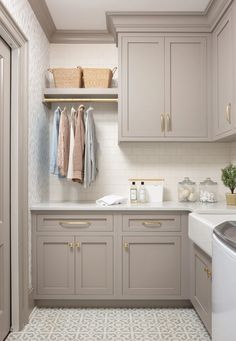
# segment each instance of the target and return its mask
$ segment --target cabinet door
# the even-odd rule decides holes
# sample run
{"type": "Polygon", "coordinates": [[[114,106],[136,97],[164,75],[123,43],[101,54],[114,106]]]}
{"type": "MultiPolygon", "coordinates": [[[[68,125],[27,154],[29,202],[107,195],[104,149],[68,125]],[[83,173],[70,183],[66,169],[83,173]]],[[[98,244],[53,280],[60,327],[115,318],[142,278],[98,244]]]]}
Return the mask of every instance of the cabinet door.
{"type": "Polygon", "coordinates": [[[148,296],[163,295],[180,295],[180,291],[181,264],[180,259],[181,255],[180,248],[180,237],[123,237],[123,294],[127,295],[135,295],[135,294],[148,296]]]}
{"type": "Polygon", "coordinates": [[[108,295],[113,293],[113,241],[112,237],[106,237],[96,236],[92,237],[88,236],[83,236],[76,238],[76,294],[89,295],[89,294],[96,295],[108,295]]]}
{"type": "Polygon", "coordinates": [[[167,37],[165,40],[165,107],[166,137],[201,138],[207,138],[208,134],[207,98],[207,59],[206,38],[202,37],[167,37]]]}
{"type": "Polygon", "coordinates": [[[120,83],[120,93],[121,97],[119,110],[120,122],[120,140],[151,140],[164,135],[164,117],[162,116],[164,112],[164,37],[146,36],[142,35],[133,37],[123,37],[121,41],[121,47],[120,68],[121,72],[120,83]]]}
{"type": "Polygon", "coordinates": [[[214,83],[214,105],[215,125],[216,135],[221,135],[230,131],[233,127],[233,116],[232,114],[234,109],[233,96],[234,71],[233,58],[233,26],[232,19],[230,11],[223,19],[218,26],[213,35],[213,39],[214,47],[213,51],[214,59],[214,70],[213,74],[214,78],[213,85],[214,83]]]}
{"type": "Polygon", "coordinates": [[[73,294],[74,292],[74,237],[68,236],[59,237],[55,236],[37,236],[37,253],[36,257],[37,265],[37,294],[73,294]]]}
{"type": "Polygon", "coordinates": [[[211,277],[212,277],[211,272],[211,260],[202,250],[195,246],[193,246],[192,267],[192,280],[191,278],[192,285],[192,289],[191,300],[195,308],[206,327],[211,334],[211,316],[212,312],[211,301],[211,290],[212,286],[211,277]]]}

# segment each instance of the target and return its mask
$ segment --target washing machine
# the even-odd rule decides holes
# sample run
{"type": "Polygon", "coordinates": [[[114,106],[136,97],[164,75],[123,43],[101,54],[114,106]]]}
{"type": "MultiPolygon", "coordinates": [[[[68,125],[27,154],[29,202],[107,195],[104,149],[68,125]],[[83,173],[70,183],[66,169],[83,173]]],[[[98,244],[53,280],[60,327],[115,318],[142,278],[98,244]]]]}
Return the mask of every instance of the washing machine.
{"type": "Polygon", "coordinates": [[[212,280],[212,341],[236,341],[236,221],[228,221],[216,226],[213,232],[213,243],[212,266],[212,271],[213,275],[212,280]]]}

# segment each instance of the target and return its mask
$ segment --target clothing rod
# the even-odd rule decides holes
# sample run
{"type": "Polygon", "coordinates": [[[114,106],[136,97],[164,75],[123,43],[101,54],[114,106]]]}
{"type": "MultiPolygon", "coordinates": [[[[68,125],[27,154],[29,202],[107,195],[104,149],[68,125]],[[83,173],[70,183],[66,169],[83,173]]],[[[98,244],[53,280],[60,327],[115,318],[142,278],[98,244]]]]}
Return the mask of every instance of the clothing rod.
{"type": "Polygon", "coordinates": [[[65,102],[112,102],[118,102],[118,99],[116,98],[44,98],[43,101],[43,103],[48,103],[65,102]]]}

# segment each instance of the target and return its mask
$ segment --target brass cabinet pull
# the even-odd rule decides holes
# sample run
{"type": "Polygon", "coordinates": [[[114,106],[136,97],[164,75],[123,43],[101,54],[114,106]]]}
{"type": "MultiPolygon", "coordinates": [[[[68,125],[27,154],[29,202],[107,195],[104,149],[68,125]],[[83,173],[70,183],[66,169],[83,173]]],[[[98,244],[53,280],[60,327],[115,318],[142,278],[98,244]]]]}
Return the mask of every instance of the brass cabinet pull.
{"type": "Polygon", "coordinates": [[[129,249],[129,243],[125,242],[124,243],[124,249],[127,250],[129,249]]]}
{"type": "Polygon", "coordinates": [[[76,242],[76,245],[77,249],[80,249],[80,242],[76,242]]]}
{"type": "Polygon", "coordinates": [[[207,272],[207,277],[210,279],[212,279],[212,273],[209,269],[207,272]]]}
{"type": "Polygon", "coordinates": [[[164,132],[165,130],[165,123],[164,114],[161,114],[160,118],[161,116],[161,132],[164,132]]]}
{"type": "Polygon", "coordinates": [[[162,225],[163,224],[159,221],[144,221],[142,224],[147,227],[161,227],[162,225]]]}
{"type": "Polygon", "coordinates": [[[88,221],[60,221],[59,224],[63,227],[77,227],[81,228],[86,227],[88,227],[92,224],[88,221]]]}
{"type": "Polygon", "coordinates": [[[212,272],[206,267],[204,268],[204,272],[208,273],[207,274],[207,276],[210,280],[212,277],[212,272]]]}
{"type": "Polygon", "coordinates": [[[74,248],[74,244],[72,242],[68,242],[68,247],[69,245],[70,249],[73,249],[74,248]]]}
{"type": "Polygon", "coordinates": [[[171,122],[170,114],[166,113],[166,129],[168,133],[171,129],[171,125],[170,122],[171,124],[170,120],[171,122]]]}
{"type": "Polygon", "coordinates": [[[231,103],[229,103],[226,107],[226,114],[225,112],[226,116],[226,119],[230,125],[231,123],[231,103]]]}

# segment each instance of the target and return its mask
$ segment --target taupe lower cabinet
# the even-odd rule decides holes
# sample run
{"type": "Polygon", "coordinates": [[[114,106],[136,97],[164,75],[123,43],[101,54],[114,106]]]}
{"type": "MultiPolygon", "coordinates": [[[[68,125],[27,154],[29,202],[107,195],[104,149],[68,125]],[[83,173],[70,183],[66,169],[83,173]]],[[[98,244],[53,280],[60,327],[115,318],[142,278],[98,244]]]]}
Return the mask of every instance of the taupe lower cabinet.
{"type": "Polygon", "coordinates": [[[127,212],[85,212],[70,212],[60,213],[55,212],[37,212],[32,215],[33,229],[33,286],[35,299],[114,299],[118,300],[125,299],[129,300],[150,299],[165,299],[184,300],[189,299],[189,293],[187,215],[183,213],[169,212],[127,212]]]}
{"type": "Polygon", "coordinates": [[[145,295],[180,295],[181,291],[180,281],[181,279],[181,237],[164,237],[123,237],[123,293],[130,295],[134,294],[145,295]]]}
{"type": "Polygon", "coordinates": [[[208,55],[207,46],[208,36],[185,35],[181,36],[163,36],[150,34],[119,34],[119,54],[121,75],[120,80],[119,125],[119,141],[125,141],[192,140],[205,140],[209,139],[208,122],[208,78],[207,71],[208,55]]]}
{"type": "Polygon", "coordinates": [[[37,236],[37,290],[38,294],[53,295],[57,295],[61,294],[70,295],[76,294],[81,295],[85,294],[96,295],[105,295],[113,293],[113,242],[112,237],[94,236],[95,237],[86,236],[76,237],[75,236],[37,236]]]}
{"type": "Polygon", "coordinates": [[[212,265],[211,258],[207,255],[199,248],[195,244],[192,247],[192,258],[191,267],[192,271],[191,276],[191,299],[192,303],[199,315],[210,334],[211,334],[212,308],[212,300],[211,296],[212,286],[212,265]]]}

